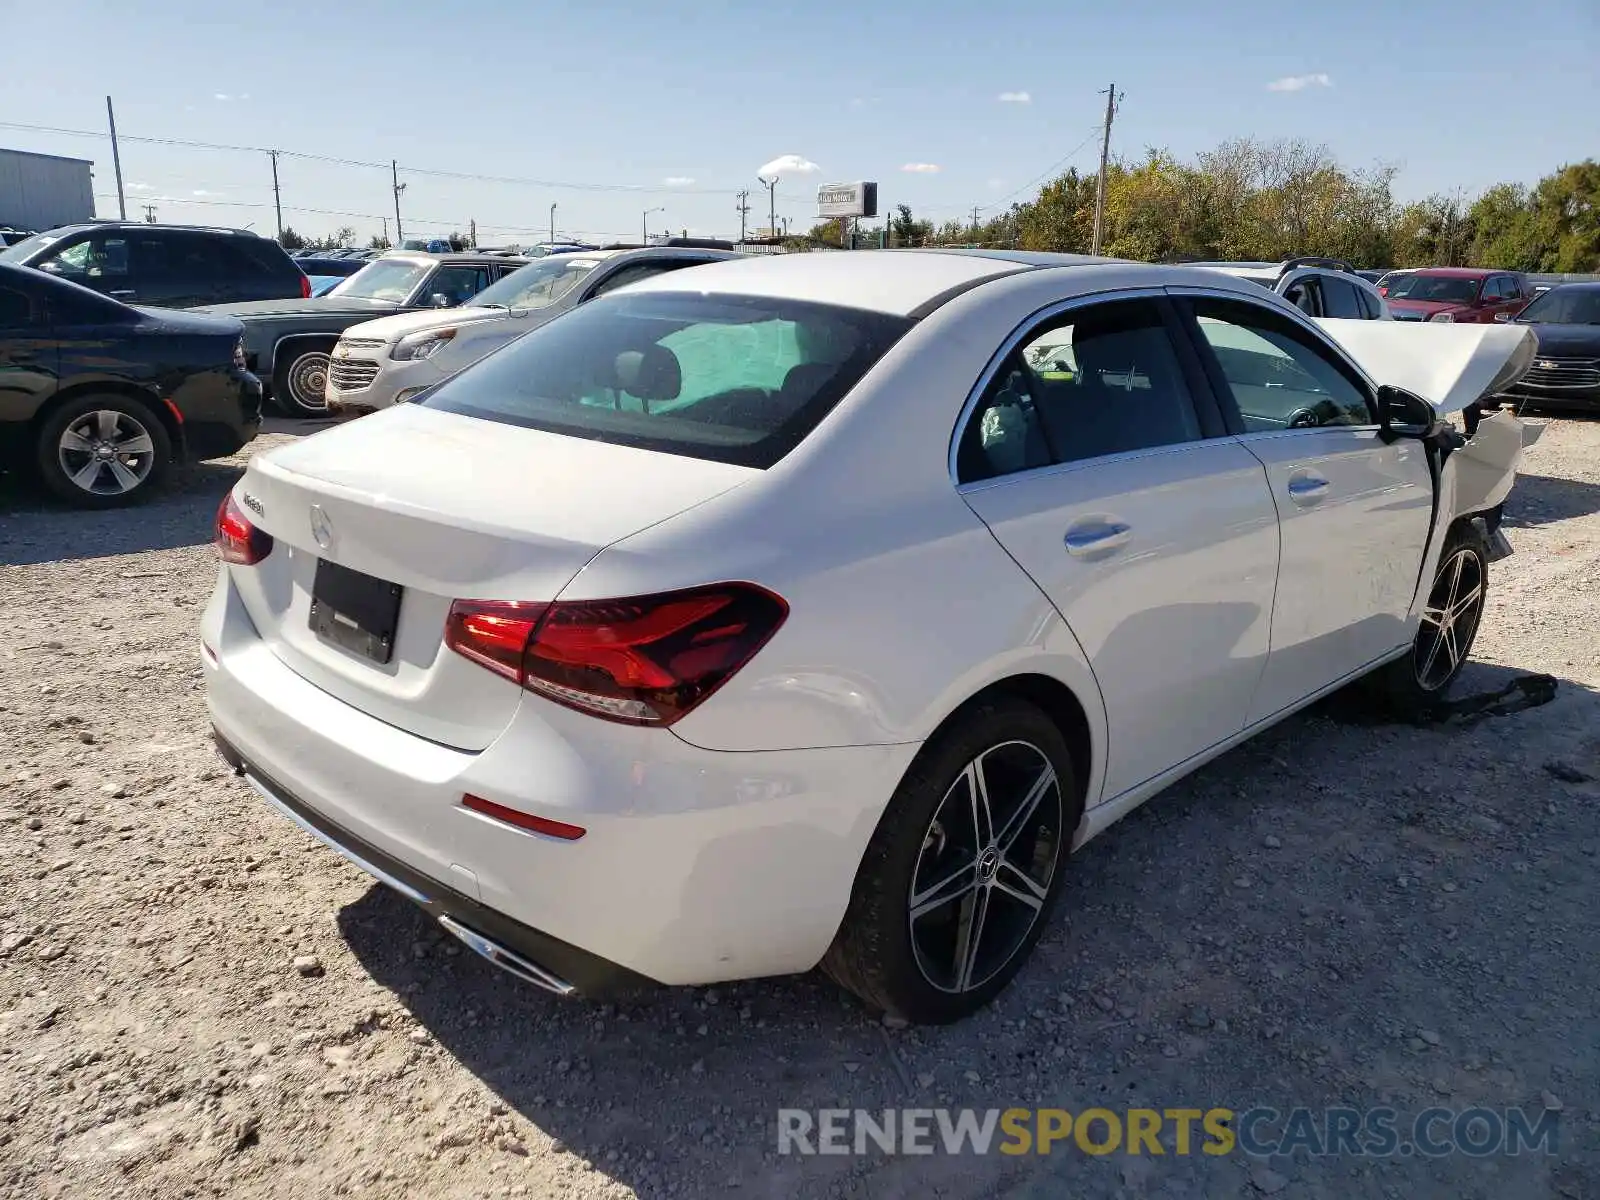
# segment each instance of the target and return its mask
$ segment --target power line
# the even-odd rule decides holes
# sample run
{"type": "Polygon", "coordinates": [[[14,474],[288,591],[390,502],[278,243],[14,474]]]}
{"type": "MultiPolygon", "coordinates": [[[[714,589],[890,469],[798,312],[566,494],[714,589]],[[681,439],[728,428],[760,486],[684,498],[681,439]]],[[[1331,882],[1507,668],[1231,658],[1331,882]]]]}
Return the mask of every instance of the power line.
{"type": "Polygon", "coordinates": [[[1016,196],[1055,176],[1057,172],[1074,158],[1102,133],[1102,126],[1097,122],[1088,134],[1074,149],[1043,172],[1018,188],[987,205],[981,206],[984,212],[1000,206],[1016,196]]]}
{"type": "MultiPolygon", "coordinates": [[[[736,189],[601,183],[585,183],[524,177],[500,176],[413,166],[402,168],[409,175],[542,188],[592,192],[737,196],[736,189]]],[[[377,170],[396,165],[313,153],[253,146],[216,143],[185,139],[131,135],[119,132],[120,141],[199,150],[265,154],[307,161],[377,170]]],[[[0,129],[104,139],[106,132],[0,121],[0,129]]],[[[784,194],[788,200],[810,200],[810,196],[784,194]]]]}

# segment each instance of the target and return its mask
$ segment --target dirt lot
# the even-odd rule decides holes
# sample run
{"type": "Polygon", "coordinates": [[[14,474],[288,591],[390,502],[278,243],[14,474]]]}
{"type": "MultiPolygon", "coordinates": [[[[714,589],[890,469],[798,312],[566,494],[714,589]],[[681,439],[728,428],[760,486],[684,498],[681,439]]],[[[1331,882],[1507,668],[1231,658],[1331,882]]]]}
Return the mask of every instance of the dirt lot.
{"type": "Polygon", "coordinates": [[[1508,521],[1516,556],[1494,568],[1493,597],[1468,689],[1534,670],[1561,678],[1554,703],[1472,725],[1421,729],[1370,724],[1339,702],[1282,725],[1146,806],[1078,856],[1063,906],[1031,965],[995,1009],[955,1029],[886,1029],[817,977],[660,994],[619,1010],[558,1001],[518,985],[439,936],[416,911],[266,810],[209,749],[194,629],[216,571],[208,540],[215,504],[241,463],[208,463],[157,503],[114,515],[77,514],[0,489],[0,1192],[9,1197],[617,1196],[924,1197],[1033,1196],[1600,1197],[1600,887],[1600,422],[1552,421],[1527,458],[1508,521]],[[1087,1157],[1069,1149],[1046,1158],[778,1157],[779,1107],[1094,1106],[1357,1106],[1561,1109],[1560,1153],[1489,1158],[1087,1157]]]}

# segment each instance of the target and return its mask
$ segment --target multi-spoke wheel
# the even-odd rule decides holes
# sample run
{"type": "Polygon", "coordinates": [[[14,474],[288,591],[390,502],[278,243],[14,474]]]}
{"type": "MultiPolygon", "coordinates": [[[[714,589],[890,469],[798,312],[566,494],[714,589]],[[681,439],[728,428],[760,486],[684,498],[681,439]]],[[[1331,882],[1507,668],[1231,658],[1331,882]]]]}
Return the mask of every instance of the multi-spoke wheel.
{"type": "Polygon", "coordinates": [[[1487,594],[1488,560],[1483,540],[1474,526],[1463,523],[1451,531],[1444,546],[1410,653],[1369,677],[1372,689],[1398,716],[1413,717],[1434,712],[1440,697],[1464,668],[1480,626],[1487,594]]]}
{"type": "Polygon", "coordinates": [[[44,421],[36,449],[36,462],[44,482],[60,497],[82,507],[105,508],[130,502],[148,493],[168,468],[172,453],[170,439],[162,422],[152,409],[138,400],[118,395],[79,397],[56,410],[44,421]]]}
{"type": "Polygon", "coordinates": [[[1042,711],[1019,700],[1003,699],[979,707],[927,745],[893,797],[864,857],[846,917],[822,965],[831,976],[872,1005],[916,1021],[943,1022],[959,1019],[988,1003],[1020,969],[1043,930],[1055,896],[1080,810],[1071,757],[1059,729],[1042,711]]]}
{"type": "Polygon", "coordinates": [[[1459,545],[1450,550],[1441,565],[1428,599],[1413,651],[1412,664],[1418,686],[1425,691],[1436,692],[1446,686],[1459,672],[1475,639],[1484,606],[1486,577],[1484,556],[1476,545],[1459,545]]]}

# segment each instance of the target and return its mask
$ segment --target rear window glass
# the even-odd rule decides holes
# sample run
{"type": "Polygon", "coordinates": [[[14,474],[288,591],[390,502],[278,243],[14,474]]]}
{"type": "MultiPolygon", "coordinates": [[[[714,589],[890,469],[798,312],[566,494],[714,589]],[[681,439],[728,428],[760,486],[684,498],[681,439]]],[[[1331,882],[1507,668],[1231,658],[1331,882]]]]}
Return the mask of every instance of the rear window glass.
{"type": "Polygon", "coordinates": [[[425,406],[552,432],[765,469],[798,444],[912,324],[910,319],[833,306],[768,298],[680,293],[622,293],[594,300],[530,333],[443,384],[424,401],[425,406]]]}

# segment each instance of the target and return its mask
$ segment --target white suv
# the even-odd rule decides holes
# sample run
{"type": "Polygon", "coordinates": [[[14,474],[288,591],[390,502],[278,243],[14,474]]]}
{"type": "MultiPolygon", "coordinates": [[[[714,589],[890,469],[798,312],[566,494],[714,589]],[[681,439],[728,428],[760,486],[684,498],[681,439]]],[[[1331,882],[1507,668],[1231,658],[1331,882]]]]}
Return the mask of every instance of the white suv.
{"type": "Polygon", "coordinates": [[[1257,262],[1208,262],[1184,264],[1217,270],[1258,284],[1280,295],[1313,318],[1393,320],[1393,316],[1383,296],[1374,285],[1360,276],[1354,266],[1342,260],[1319,257],[1296,257],[1279,263],[1257,262]]]}

